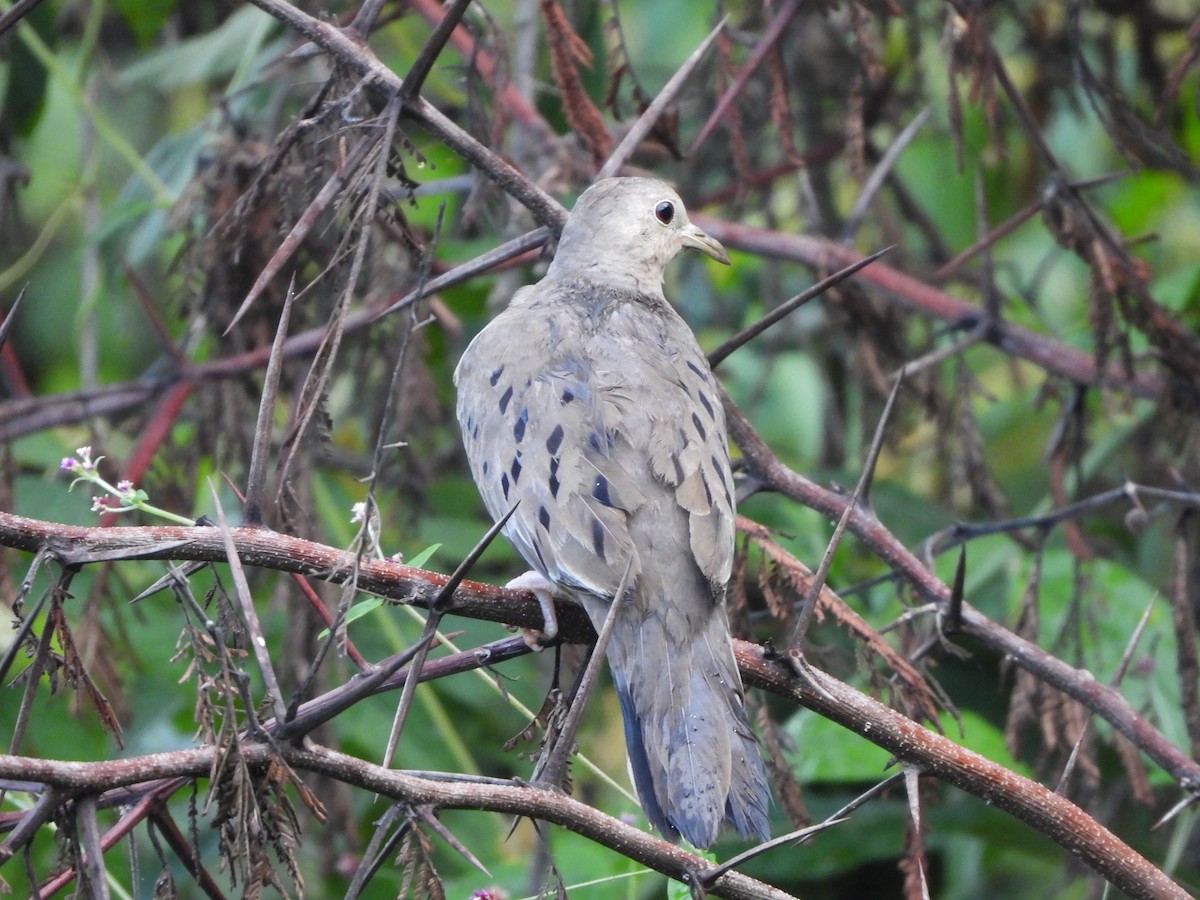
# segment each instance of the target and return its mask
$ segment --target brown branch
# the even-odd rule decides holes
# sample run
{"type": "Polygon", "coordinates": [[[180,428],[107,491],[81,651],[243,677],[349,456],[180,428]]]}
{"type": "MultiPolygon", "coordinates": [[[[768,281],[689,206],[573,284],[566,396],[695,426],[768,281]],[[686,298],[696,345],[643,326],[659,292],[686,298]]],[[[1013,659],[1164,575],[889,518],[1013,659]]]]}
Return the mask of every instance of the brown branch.
{"type": "MultiPolygon", "coordinates": [[[[1010,660],[1086,706],[1131,740],[1189,792],[1200,792],[1200,765],[1176,747],[1133,708],[1117,691],[1096,681],[1089,672],[1075,668],[989,619],[967,603],[962,604],[962,633],[981,642],[1001,658],[1010,660]]],[[[846,509],[846,496],[824,488],[784,466],[773,454],[722,389],[722,395],[731,437],[742,450],[749,472],[763,484],[836,521],[846,509]]],[[[858,508],[852,513],[848,526],[876,555],[923,596],[947,611],[952,592],[867,509],[858,508]]]]}
{"type": "MultiPolygon", "coordinates": [[[[560,792],[493,780],[436,780],[389,769],[315,745],[310,749],[283,748],[278,752],[264,744],[246,743],[239,749],[246,766],[262,770],[280,758],[294,770],[311,772],[417,807],[477,810],[534,818],[560,825],[653,869],[681,881],[710,867],[708,862],[642,830],[626,824],[560,792]]],[[[208,777],[220,750],[214,746],[97,762],[73,762],[0,755],[0,778],[18,777],[48,785],[68,795],[82,795],[158,779],[208,777]]],[[[737,900],[788,900],[789,894],[741,874],[730,871],[709,888],[712,894],[737,900]]]]}
{"type": "MultiPolygon", "coordinates": [[[[922,728],[906,717],[814,670],[805,670],[819,682],[812,689],[763,659],[762,648],[738,641],[739,664],[750,683],[789,696],[895,753],[898,757],[1017,816],[1070,849],[1132,896],[1177,896],[1165,876],[1063,798],[922,728]]],[[[557,823],[614,847],[614,820],[558,794],[547,795],[529,788],[430,783],[327,751],[306,754],[288,750],[284,756],[292,767],[323,772],[395,798],[446,807],[471,808],[531,815],[557,823]]],[[[118,558],[222,559],[225,553],[218,529],[167,527],[106,529],[63,526],[0,512],[0,544],[31,550],[47,545],[66,566],[118,558]]],[[[0,756],[0,776],[40,782],[80,794],[161,778],[209,772],[212,748],[100,763],[61,763],[0,756]]],[[[300,572],[338,582],[351,572],[352,554],[264,530],[244,528],[230,532],[243,563],[300,572]]],[[[535,600],[513,592],[465,582],[452,598],[451,607],[457,613],[497,621],[536,624],[542,620],[535,600]]],[[[443,577],[385,561],[363,560],[359,574],[359,588],[411,602],[429,604],[443,577]]],[[[678,877],[693,862],[678,850],[640,832],[635,846],[620,831],[620,848],[634,859],[678,877]]],[[[561,633],[570,640],[588,641],[594,637],[581,611],[572,604],[560,604],[561,633]]],[[[1079,698],[1112,722],[1113,698],[1091,678],[1092,691],[1079,698]]],[[[1004,631],[966,607],[963,622],[969,633],[984,640],[1004,631]]],[[[890,545],[872,530],[880,527],[856,510],[850,527],[878,548],[890,545]]],[[[1025,666],[1043,655],[1039,649],[1008,635],[1007,651],[1025,666]]],[[[1116,726],[1133,737],[1153,757],[1155,747],[1144,742],[1149,724],[1128,728],[1129,722],[1115,721],[1116,726]]],[[[924,572],[916,586],[939,597],[946,589],[924,572]]],[[[248,745],[243,748],[249,763],[266,762],[266,750],[248,745]]],[[[1049,656],[1049,660],[1080,686],[1082,675],[1049,656]]],[[[746,456],[755,467],[760,462],[751,443],[746,456]]],[[[1114,700],[1137,718],[1118,695],[1114,700]]],[[[734,433],[747,446],[735,422],[734,433]]]]}
{"type": "MultiPolygon", "coordinates": [[[[964,602],[962,632],[1087,706],[1136,744],[1186,790],[1200,791],[1200,766],[1133,710],[1121,694],[1004,628],[964,602]]],[[[158,527],[94,528],[63,525],[0,512],[0,545],[35,552],[45,547],[65,566],[116,559],[164,559],[221,562],[227,558],[217,528],[158,527]]],[[[230,532],[243,563],[343,583],[354,570],[354,554],[267,530],[242,527],[230,532]]],[[[835,520],[845,511],[846,496],[825,489],[785,467],[773,456],[736,407],[724,397],[731,436],[741,448],[752,471],[763,483],[835,520]]],[[[870,513],[859,508],[850,517],[849,529],[921,594],[946,609],[951,590],[932,573],[870,513]]],[[[539,628],[544,619],[533,595],[464,580],[449,602],[449,613],[526,628],[539,628]]],[[[429,608],[447,577],[385,560],[363,560],[359,562],[358,589],[400,602],[429,608]]],[[[556,602],[561,638],[568,643],[589,643],[596,634],[581,609],[568,601],[556,602]]]]}
{"type": "Polygon", "coordinates": [[[765,660],[761,646],[736,641],[738,665],[750,684],[796,701],[893,753],[901,763],[917,767],[923,774],[935,776],[1019,818],[1062,846],[1133,898],[1186,898],[1190,896],[1164,873],[1071,802],[1043,786],[950,741],[828,675],[807,667],[806,682],[778,663],[765,660]]]}
{"type": "MultiPolygon", "coordinates": [[[[738,641],[735,645],[739,666],[751,684],[801,703],[895,754],[898,759],[1001,808],[1047,835],[1132,897],[1161,898],[1189,896],[1166,875],[1072,803],[1040,785],[948,740],[826,674],[808,668],[807,683],[764,655],[762,647],[738,641]]],[[[492,781],[437,781],[374,765],[315,745],[309,750],[282,749],[282,757],[294,770],[314,772],[416,806],[481,810],[533,817],[560,825],[679,880],[703,874],[706,864],[680,849],[556,792],[492,781]]],[[[218,749],[212,747],[100,762],[67,762],[0,755],[0,777],[39,782],[70,796],[98,792],[158,779],[208,776],[218,749]]],[[[719,897],[784,897],[783,893],[730,872],[710,888],[719,897]]],[[[276,759],[273,749],[260,744],[243,744],[241,751],[246,764],[261,768],[276,759]]]]}
{"type": "MultiPolygon", "coordinates": [[[[44,546],[66,567],[108,560],[145,559],[223,562],[227,560],[219,529],[208,527],[154,526],[111,528],[72,526],[29,518],[0,511],[0,545],[33,552],[44,546]]],[[[243,564],[304,575],[337,584],[344,583],[354,572],[356,554],[261,528],[231,528],[231,536],[243,564]]],[[[544,620],[534,595],[464,580],[447,606],[448,613],[525,628],[539,628],[544,620]]],[[[358,589],[399,602],[428,608],[449,577],[389,561],[363,558],[358,563],[358,589]]],[[[595,633],[581,608],[565,600],[556,604],[562,637],[570,643],[584,643],[594,640],[595,633]]]]}
{"type": "MultiPolygon", "coordinates": [[[[1114,367],[1099,371],[1092,356],[1030,329],[1003,321],[991,324],[987,340],[1005,352],[1034,363],[1049,373],[1089,386],[1098,386],[1144,398],[1159,399],[1165,395],[1165,383],[1159,375],[1144,372],[1128,376],[1114,367]]],[[[768,257],[791,260],[824,271],[842,268],[862,260],[863,255],[826,239],[807,235],[782,233],[697,215],[692,219],[726,246],[768,257]]],[[[858,280],[881,289],[901,304],[922,314],[961,328],[971,328],[985,315],[984,311],[885,264],[877,263],[858,273],[858,280]]]]}

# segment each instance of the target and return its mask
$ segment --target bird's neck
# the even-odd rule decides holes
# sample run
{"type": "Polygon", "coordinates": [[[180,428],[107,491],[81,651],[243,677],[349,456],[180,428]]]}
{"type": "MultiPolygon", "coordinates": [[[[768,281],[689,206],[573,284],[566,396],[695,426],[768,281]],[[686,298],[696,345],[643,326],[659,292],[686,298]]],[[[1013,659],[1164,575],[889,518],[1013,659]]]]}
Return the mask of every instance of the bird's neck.
{"type": "Polygon", "coordinates": [[[633,264],[621,258],[594,260],[584,263],[559,255],[554,259],[548,269],[545,277],[548,282],[568,285],[591,286],[601,293],[608,294],[644,296],[658,298],[663,298],[663,270],[657,267],[647,267],[643,263],[633,264]]]}

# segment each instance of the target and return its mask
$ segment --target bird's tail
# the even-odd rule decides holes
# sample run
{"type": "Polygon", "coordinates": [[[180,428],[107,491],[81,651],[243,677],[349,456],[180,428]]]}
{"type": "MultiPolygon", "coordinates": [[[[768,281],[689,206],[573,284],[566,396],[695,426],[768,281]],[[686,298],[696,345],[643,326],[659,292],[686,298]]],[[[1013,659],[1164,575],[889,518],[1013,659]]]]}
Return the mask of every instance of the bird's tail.
{"type": "Polygon", "coordinates": [[[722,822],[729,821],[742,837],[768,839],[768,789],[763,763],[744,708],[741,685],[724,612],[718,606],[700,632],[689,637],[668,634],[661,619],[653,614],[639,621],[617,619],[608,649],[609,663],[622,708],[627,749],[637,795],[651,823],[670,841],[682,836],[696,847],[706,848],[716,840],[722,822]]]}

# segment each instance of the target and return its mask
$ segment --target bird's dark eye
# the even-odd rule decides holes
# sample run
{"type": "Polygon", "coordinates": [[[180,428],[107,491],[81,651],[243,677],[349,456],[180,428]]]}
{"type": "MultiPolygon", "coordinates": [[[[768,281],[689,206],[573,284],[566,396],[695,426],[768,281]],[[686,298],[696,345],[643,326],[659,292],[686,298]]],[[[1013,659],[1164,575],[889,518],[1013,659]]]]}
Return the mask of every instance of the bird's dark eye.
{"type": "Polygon", "coordinates": [[[674,217],[675,212],[675,208],[672,202],[664,200],[659,202],[655,208],[655,216],[660,223],[667,225],[671,223],[674,217]]]}

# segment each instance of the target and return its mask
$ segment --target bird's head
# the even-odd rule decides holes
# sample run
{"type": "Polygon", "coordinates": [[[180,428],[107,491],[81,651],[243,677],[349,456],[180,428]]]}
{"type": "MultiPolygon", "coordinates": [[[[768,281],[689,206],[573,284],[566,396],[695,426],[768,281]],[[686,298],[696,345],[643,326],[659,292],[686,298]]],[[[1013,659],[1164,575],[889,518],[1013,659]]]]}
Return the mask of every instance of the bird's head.
{"type": "Polygon", "coordinates": [[[642,288],[651,284],[661,288],[663,272],[667,264],[682,250],[696,250],[726,265],[730,260],[721,244],[689,220],[684,204],[674,189],[655,179],[634,177],[600,179],[579,197],[565,225],[550,273],[591,277],[608,282],[632,279],[642,288]]]}

